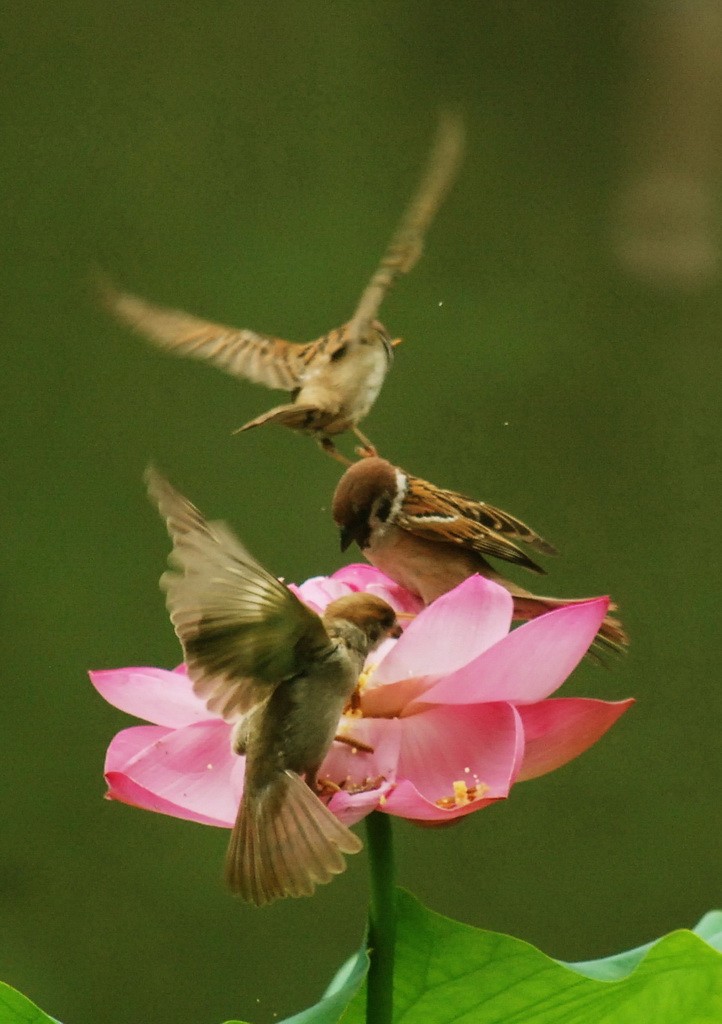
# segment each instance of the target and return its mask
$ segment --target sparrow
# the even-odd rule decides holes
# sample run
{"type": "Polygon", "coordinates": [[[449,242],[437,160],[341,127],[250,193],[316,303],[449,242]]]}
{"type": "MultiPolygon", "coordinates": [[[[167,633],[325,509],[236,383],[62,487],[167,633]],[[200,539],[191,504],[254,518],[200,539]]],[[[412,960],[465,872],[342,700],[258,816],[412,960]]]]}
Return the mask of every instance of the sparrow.
{"type": "MultiPolygon", "coordinates": [[[[557,549],[519,519],[487,503],[440,487],[410,474],[381,458],[367,457],[353,464],[343,475],[333,496],[332,515],[339,529],[342,551],[355,541],[371,564],[429,604],[477,572],[501,585],[513,596],[513,619],[528,620],[550,610],[578,602],[574,599],[561,599],[537,595],[506,579],[489,564],[487,556],[498,558],[543,575],[547,574],[515,541],[519,541],[543,555],[557,555],[557,549]]],[[[620,651],[629,641],[619,619],[607,614],[594,641],[598,649],[620,651]]]]}
{"type": "Polygon", "coordinates": [[[159,346],[178,355],[205,360],[235,376],[291,392],[293,402],[275,407],[240,427],[238,432],[275,422],[315,438],[326,452],[347,465],[351,462],[338,451],[331,437],[352,430],[366,453],[376,454],[374,447],[357,426],[374,404],[393,359],[393,350],[399,339],[392,340],[376,316],[384,296],[400,275],[408,273],[421,255],[424,236],[455,176],[463,150],[463,128],[459,117],[449,114],[442,117],[424,176],[381,261],[359,301],[350,321],[307,344],[297,344],[268,335],[211,323],[179,310],[162,308],[132,294],[118,290],[107,278],[99,274],[99,288],[103,304],[120,320],[159,346]]]}
{"type": "Polygon", "coordinates": [[[169,559],[172,568],[161,577],[171,619],[181,643],[194,691],[205,700],[208,710],[232,723],[232,750],[246,758],[243,793],[226,856],[226,880],[234,893],[259,906],[282,897],[310,895],[314,888],[345,869],[344,855],[360,851],[363,843],[333,815],[316,793],[318,770],[333,741],[339,719],[356,686],[366,657],[385,637],[401,635],[394,611],[384,600],[369,594],[352,594],[331,602],[321,617],[308,608],[288,588],[258,563],[223,522],[210,522],[154,468],[145,473],[149,495],[165,521],[174,546],[169,559]]]}

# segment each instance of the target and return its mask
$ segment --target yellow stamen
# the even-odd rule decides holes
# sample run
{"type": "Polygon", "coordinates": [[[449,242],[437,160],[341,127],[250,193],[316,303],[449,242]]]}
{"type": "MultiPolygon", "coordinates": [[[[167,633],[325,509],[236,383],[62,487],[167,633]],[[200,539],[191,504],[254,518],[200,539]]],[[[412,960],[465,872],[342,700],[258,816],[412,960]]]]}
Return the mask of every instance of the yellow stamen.
{"type": "Polygon", "coordinates": [[[465,781],[455,781],[453,785],[454,801],[457,806],[463,806],[469,803],[470,801],[467,791],[467,787],[465,781]]]}
{"type": "Polygon", "coordinates": [[[356,689],[359,694],[366,688],[372,676],[378,667],[375,663],[368,666],[360,673],[357,684],[356,689]]]}
{"type": "Polygon", "coordinates": [[[385,780],[383,774],[375,777],[365,777],[361,782],[353,782],[348,778],[344,781],[343,786],[344,791],[353,794],[373,791],[378,789],[385,780]]]}
{"type": "Polygon", "coordinates": [[[360,673],[356,687],[353,692],[343,711],[343,716],[349,718],[359,718],[364,716],[361,707],[361,695],[368,685],[371,678],[378,665],[373,664],[368,666],[360,673]]]}
{"type": "Polygon", "coordinates": [[[453,794],[447,797],[443,797],[436,801],[436,805],[443,809],[452,809],[465,806],[476,800],[483,798],[490,788],[487,784],[480,782],[473,786],[469,787],[462,779],[453,783],[453,794]]]}

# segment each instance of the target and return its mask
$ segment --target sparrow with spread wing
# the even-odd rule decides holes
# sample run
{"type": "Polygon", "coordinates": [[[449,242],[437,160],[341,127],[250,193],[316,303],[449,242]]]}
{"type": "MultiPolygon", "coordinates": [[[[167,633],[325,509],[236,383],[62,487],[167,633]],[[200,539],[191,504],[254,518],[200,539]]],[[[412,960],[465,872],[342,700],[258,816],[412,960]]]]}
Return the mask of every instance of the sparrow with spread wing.
{"type": "Polygon", "coordinates": [[[386,637],[400,632],[393,609],[377,596],[358,593],[334,600],[319,617],[253,558],[223,522],[210,522],[155,470],[147,470],[149,496],[165,519],[174,546],[169,560],[173,568],[161,577],[171,619],[182,645],[195,692],[205,700],[209,709],[233,723],[233,751],[246,756],[244,790],[227,853],[226,876],[232,891],[260,906],[281,897],[307,895],[345,868],[344,854],[358,853],[363,844],[328,809],[315,793],[318,770],[332,742],[343,710],[355,688],[367,654],[386,637]]]}
{"type": "Polygon", "coordinates": [[[424,236],[455,176],[463,151],[463,128],[460,119],[449,114],[442,117],[427,169],[418,189],[350,321],[308,344],[296,344],[263,334],[207,322],[179,310],[162,308],[116,288],[104,277],[99,280],[103,302],[116,317],[163,348],[178,355],[206,360],[235,376],[291,392],[293,402],[274,408],[238,429],[245,430],[268,423],[278,423],[314,437],[329,454],[348,464],[330,438],[351,429],[369,454],[375,450],[357,426],[374,404],[393,359],[394,342],[376,318],[382,299],[398,277],[409,272],[421,256],[424,236]]]}
{"type": "MultiPolygon", "coordinates": [[[[513,597],[514,619],[529,620],[549,610],[577,602],[570,600],[536,595],[501,576],[487,561],[488,556],[499,558],[542,575],[546,572],[514,542],[521,542],[540,554],[555,555],[556,549],[521,521],[491,505],[439,487],[405,472],[382,458],[372,457],[355,462],[343,475],[333,496],[332,515],[340,530],[342,551],[355,541],[372,564],[428,604],[476,572],[504,586],[513,597]]],[[[601,649],[620,650],[629,642],[623,627],[613,615],[605,617],[594,643],[601,649]]]]}

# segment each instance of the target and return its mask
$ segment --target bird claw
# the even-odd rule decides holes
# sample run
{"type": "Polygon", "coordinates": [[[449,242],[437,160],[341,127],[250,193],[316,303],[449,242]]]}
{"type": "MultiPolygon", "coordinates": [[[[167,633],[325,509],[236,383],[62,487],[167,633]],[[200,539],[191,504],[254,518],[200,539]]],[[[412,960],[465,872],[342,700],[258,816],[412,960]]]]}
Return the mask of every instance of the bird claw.
{"type": "Polygon", "coordinates": [[[353,426],[352,430],[356,437],[361,443],[355,450],[357,454],[364,458],[372,457],[377,459],[378,453],[376,448],[370,440],[359,430],[357,426],[353,426]]]}
{"type": "Polygon", "coordinates": [[[363,458],[378,458],[378,452],[375,446],[371,444],[366,445],[360,445],[355,448],[355,453],[363,458]]]}

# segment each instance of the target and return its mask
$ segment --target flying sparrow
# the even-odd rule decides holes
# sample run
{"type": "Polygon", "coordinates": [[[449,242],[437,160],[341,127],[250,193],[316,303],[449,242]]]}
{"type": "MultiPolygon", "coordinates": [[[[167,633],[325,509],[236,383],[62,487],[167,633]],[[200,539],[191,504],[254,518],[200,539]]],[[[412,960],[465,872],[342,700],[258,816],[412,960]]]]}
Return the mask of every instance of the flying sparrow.
{"type": "Polygon", "coordinates": [[[233,751],[246,756],[244,789],[226,858],[226,878],[233,892],[260,906],[281,897],[306,895],[345,869],[344,855],[360,851],[362,842],[338,821],[316,794],[317,772],[332,742],[342,711],[354,690],[366,656],[382,639],[400,632],[393,609],[374,594],[353,594],[333,601],[319,617],[250,555],[224,523],[209,522],[152,467],[146,474],[149,494],[165,521],[173,543],[170,570],[161,577],[172,622],[183,647],[187,669],[197,693],[211,710],[233,724],[233,751]]]}
{"type": "Polygon", "coordinates": [[[371,409],[393,360],[394,342],[376,316],[383,298],[398,277],[410,271],[422,253],[424,236],[453,180],[461,158],[464,132],[460,119],[447,114],[442,118],[422,182],[348,323],[307,344],[297,344],[246,329],[237,329],[205,321],[181,311],[159,307],[131,294],[117,290],[104,276],[99,280],[103,302],[116,317],[160,346],[178,355],[209,361],[232,375],[291,392],[293,402],[276,407],[240,427],[241,431],[268,423],[278,423],[314,437],[325,451],[348,465],[349,461],[338,451],[330,437],[351,429],[361,442],[364,451],[376,454],[370,442],[357,427],[371,409]]]}
{"type": "MultiPolygon", "coordinates": [[[[519,541],[541,554],[555,555],[556,549],[524,523],[498,508],[414,477],[381,458],[371,457],[359,460],[345,472],[336,489],[332,505],[333,518],[340,529],[342,551],[355,540],[369,562],[428,604],[476,572],[502,585],[513,597],[514,619],[529,620],[552,609],[572,604],[577,601],[536,595],[501,576],[487,561],[487,556],[496,557],[542,575],[546,572],[514,542],[519,541]]],[[[619,650],[629,642],[624,630],[615,616],[607,615],[594,642],[602,649],[619,650]]]]}

